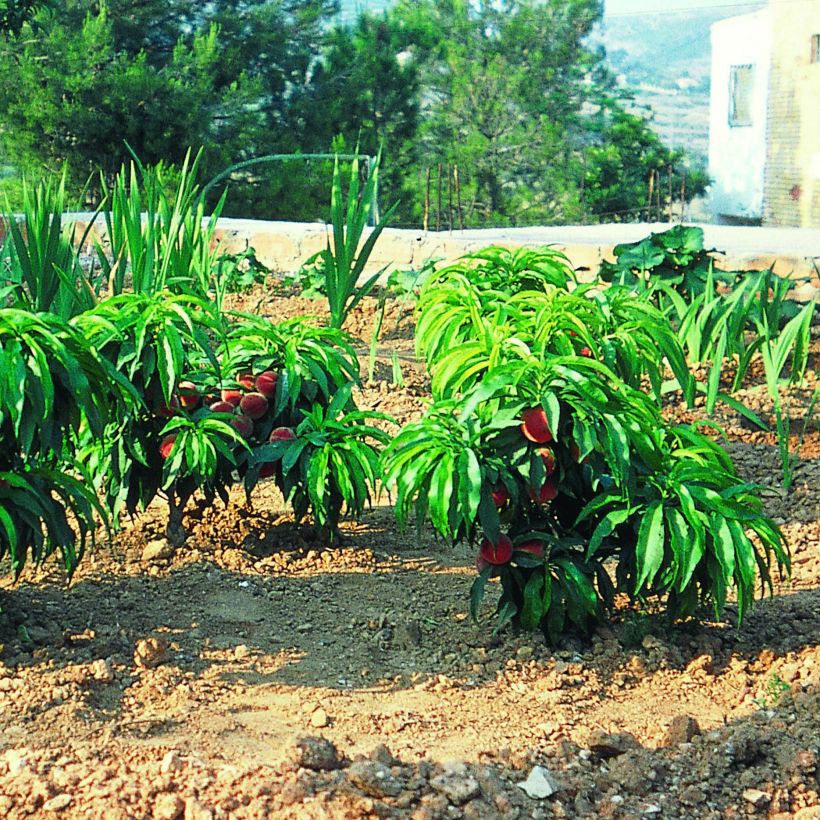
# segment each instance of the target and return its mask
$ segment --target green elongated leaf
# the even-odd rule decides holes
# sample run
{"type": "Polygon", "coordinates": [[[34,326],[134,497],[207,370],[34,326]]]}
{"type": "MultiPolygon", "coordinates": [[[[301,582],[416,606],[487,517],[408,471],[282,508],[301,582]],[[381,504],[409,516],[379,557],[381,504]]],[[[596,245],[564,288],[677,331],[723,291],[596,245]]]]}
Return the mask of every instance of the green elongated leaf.
{"type": "Polygon", "coordinates": [[[498,510],[492,498],[490,489],[484,485],[481,492],[481,497],[478,508],[478,514],[479,522],[484,533],[491,543],[497,543],[500,535],[500,522],[498,510]]]}
{"type": "Polygon", "coordinates": [[[543,578],[544,582],[542,601],[542,613],[546,615],[550,612],[553,603],[552,599],[553,581],[551,574],[547,571],[546,571],[543,578]]]}
{"type": "Polygon", "coordinates": [[[723,516],[716,514],[711,517],[710,533],[713,549],[722,570],[722,585],[730,586],[735,570],[735,545],[728,522],[723,516]]]}
{"type": "Polygon", "coordinates": [[[531,574],[525,586],[523,596],[523,605],[521,613],[521,623],[523,628],[530,631],[535,629],[539,624],[543,615],[543,597],[544,577],[543,572],[537,571],[531,574]]]}
{"type": "Polygon", "coordinates": [[[614,530],[618,526],[626,522],[634,511],[632,508],[626,508],[612,510],[605,515],[597,525],[590,539],[586,554],[586,560],[590,560],[594,555],[603,542],[614,530]]]}
{"type": "Polygon", "coordinates": [[[481,605],[485,595],[486,585],[492,571],[492,567],[488,566],[482,570],[472,584],[470,594],[470,611],[471,617],[474,622],[478,623],[478,617],[481,605]]]}
{"type": "Polygon", "coordinates": [[[651,586],[654,579],[663,562],[664,554],[665,531],[663,516],[663,504],[659,501],[654,501],[648,506],[640,526],[636,548],[636,564],[637,578],[635,586],[636,593],[640,592],[644,585],[651,586]]]}
{"type": "Polygon", "coordinates": [[[459,487],[462,520],[471,525],[475,521],[481,497],[481,491],[483,480],[481,467],[473,450],[467,449],[459,453],[458,465],[459,487]]]}
{"type": "Polygon", "coordinates": [[[430,516],[433,524],[442,535],[451,535],[449,520],[450,507],[453,495],[454,477],[454,469],[455,465],[452,453],[448,452],[442,457],[431,478],[430,485],[430,516]]]}
{"type": "Polygon", "coordinates": [[[707,380],[706,401],[706,412],[711,415],[714,411],[714,407],[719,394],[720,380],[723,367],[723,360],[726,352],[728,336],[727,328],[724,326],[713,354],[713,360],[711,369],[707,380]]]}
{"type": "Polygon", "coordinates": [[[689,525],[686,519],[677,508],[665,507],[664,513],[672,554],[672,562],[675,573],[674,583],[677,590],[681,593],[689,583],[698,564],[703,555],[704,547],[702,540],[698,540],[697,534],[689,525]]]}
{"type": "Polygon", "coordinates": [[[518,612],[517,606],[510,600],[501,601],[498,611],[496,623],[493,632],[494,636],[498,633],[514,619],[518,612]]]}
{"type": "MultiPolygon", "coordinates": [[[[598,612],[598,597],[590,578],[578,567],[574,561],[568,559],[558,558],[552,562],[563,570],[564,580],[564,587],[568,595],[574,604],[589,615],[595,617],[598,612]]],[[[581,624],[581,619],[577,618],[575,622],[581,624]]]]}

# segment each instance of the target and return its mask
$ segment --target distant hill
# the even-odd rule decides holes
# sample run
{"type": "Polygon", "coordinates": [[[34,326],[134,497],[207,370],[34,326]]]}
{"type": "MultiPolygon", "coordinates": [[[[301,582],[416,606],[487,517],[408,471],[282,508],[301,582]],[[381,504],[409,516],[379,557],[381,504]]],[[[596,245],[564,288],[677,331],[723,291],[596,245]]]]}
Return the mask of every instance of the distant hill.
{"type": "MultiPolygon", "coordinates": [[[[718,20],[752,11],[765,6],[766,2],[751,2],[747,4],[671,13],[663,12],[606,16],[596,39],[606,50],[609,64],[622,85],[633,90],[637,107],[650,109],[654,114],[654,127],[669,146],[686,148],[693,156],[705,158],[708,150],[709,82],[711,59],[710,26],[718,20]]],[[[392,0],[341,0],[341,18],[351,22],[362,9],[377,13],[390,5],[392,0]]]]}
{"type": "Polygon", "coordinates": [[[671,147],[684,147],[695,155],[706,155],[708,148],[708,130],[711,57],[710,26],[718,20],[746,13],[762,7],[766,3],[756,2],[741,6],[693,10],[675,13],[637,14],[606,17],[599,37],[606,50],[609,63],[622,85],[634,90],[636,104],[653,110],[656,130],[671,147]]]}

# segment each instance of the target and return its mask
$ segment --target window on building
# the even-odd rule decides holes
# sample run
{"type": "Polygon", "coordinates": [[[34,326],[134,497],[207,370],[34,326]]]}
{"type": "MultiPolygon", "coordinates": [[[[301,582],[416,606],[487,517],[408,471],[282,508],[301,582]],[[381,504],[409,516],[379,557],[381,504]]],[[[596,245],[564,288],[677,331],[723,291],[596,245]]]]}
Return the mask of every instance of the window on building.
{"type": "Polygon", "coordinates": [[[820,63],[820,34],[814,34],[811,39],[811,63],[820,63]]]}
{"type": "Polygon", "coordinates": [[[729,126],[752,126],[752,108],[753,65],[737,65],[730,68],[729,96],[729,126]]]}

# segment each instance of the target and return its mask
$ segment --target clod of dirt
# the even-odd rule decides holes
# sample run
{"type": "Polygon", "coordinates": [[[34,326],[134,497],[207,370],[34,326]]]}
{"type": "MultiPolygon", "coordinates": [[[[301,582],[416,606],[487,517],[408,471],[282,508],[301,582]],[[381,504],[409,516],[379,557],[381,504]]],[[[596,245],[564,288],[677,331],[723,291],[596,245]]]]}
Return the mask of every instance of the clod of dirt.
{"type": "Polygon", "coordinates": [[[151,637],[137,641],[134,656],[134,661],[136,665],[144,668],[154,668],[166,662],[169,643],[168,639],[163,636],[158,637],[151,637]]]}
{"type": "Polygon", "coordinates": [[[632,734],[628,733],[621,733],[611,734],[598,729],[591,736],[588,745],[590,750],[600,758],[604,760],[621,755],[639,746],[638,742],[632,734]]]}
{"type": "Polygon", "coordinates": [[[369,760],[353,762],[348,771],[348,776],[352,784],[369,796],[377,798],[396,797],[403,791],[403,785],[392,773],[390,768],[381,763],[369,760]]]}
{"type": "Polygon", "coordinates": [[[332,771],[340,768],[342,763],[336,747],[332,742],[323,737],[305,736],[296,740],[289,756],[298,767],[318,771],[332,771]]]}
{"type": "Polygon", "coordinates": [[[700,728],[696,720],[692,717],[688,715],[677,715],[669,723],[664,733],[662,740],[661,745],[666,746],[676,746],[680,744],[690,742],[694,737],[700,733],[700,728]]]}
{"type": "Polygon", "coordinates": [[[149,562],[161,560],[167,560],[173,558],[176,550],[174,546],[165,539],[161,539],[148,542],[142,551],[141,558],[143,562],[149,562]]]}

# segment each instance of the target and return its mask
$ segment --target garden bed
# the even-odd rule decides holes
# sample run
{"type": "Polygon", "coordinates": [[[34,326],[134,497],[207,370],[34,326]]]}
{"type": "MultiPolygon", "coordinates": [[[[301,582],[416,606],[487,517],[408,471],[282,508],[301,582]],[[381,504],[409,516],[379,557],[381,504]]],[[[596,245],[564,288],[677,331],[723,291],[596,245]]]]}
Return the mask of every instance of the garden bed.
{"type": "MultiPolygon", "coordinates": [[[[18,586],[0,574],[0,595],[14,595],[14,607],[0,617],[0,812],[9,818],[52,811],[79,817],[606,817],[710,817],[743,816],[820,817],[820,545],[820,439],[816,427],[807,429],[791,493],[781,492],[776,437],[748,430],[734,414],[719,417],[742,477],[767,485],[766,512],[781,524],[792,548],[793,577],[756,605],[739,632],[728,622],[672,627],[660,616],[625,605],[587,641],[569,638],[553,649],[538,635],[492,634],[493,586],[480,624],[470,621],[468,591],[475,574],[475,551],[433,538],[432,530],[399,532],[386,496],[358,523],[342,525],[343,544],[325,549],[309,529],[297,530],[271,481],[259,486],[250,510],[236,489],[228,507],[189,508],[187,541],[175,550],[164,539],[164,512],[157,505],[83,560],[69,587],[58,570],[28,568],[18,586]],[[549,796],[531,797],[519,786],[538,767],[546,768],[549,796]]],[[[413,362],[411,308],[389,301],[371,381],[367,354],[377,300],[367,298],[346,326],[360,341],[364,388],[356,399],[360,407],[392,413],[401,424],[419,417],[429,387],[424,367],[413,362]]],[[[274,318],[322,311],[322,304],[278,296],[260,287],[228,304],[274,318]]],[[[765,392],[749,389],[748,402],[765,415],[765,392]]],[[[688,421],[695,417],[670,404],[666,412],[688,421]]],[[[818,367],[816,338],[809,373],[818,367]]]]}

